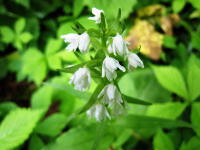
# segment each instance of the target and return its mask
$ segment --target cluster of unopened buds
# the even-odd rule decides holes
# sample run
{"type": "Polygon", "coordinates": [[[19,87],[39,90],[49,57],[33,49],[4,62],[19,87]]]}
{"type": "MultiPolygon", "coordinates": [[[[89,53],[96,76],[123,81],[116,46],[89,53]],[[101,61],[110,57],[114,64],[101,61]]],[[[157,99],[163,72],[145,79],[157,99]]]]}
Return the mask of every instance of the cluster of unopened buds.
{"type": "Polygon", "coordinates": [[[89,107],[87,111],[87,116],[94,118],[98,121],[107,119],[111,119],[112,117],[120,115],[124,112],[125,102],[118,86],[117,82],[122,75],[127,71],[131,71],[138,67],[144,67],[143,63],[139,57],[134,53],[128,50],[128,45],[129,43],[124,40],[122,36],[119,32],[111,28],[105,19],[104,15],[104,11],[94,8],[93,7],[92,12],[95,16],[87,18],[94,21],[99,27],[99,29],[90,29],[86,30],[81,24],[77,24],[75,29],[79,34],[73,33],[60,36],[69,45],[65,48],[69,51],[73,51],[76,53],[91,53],[91,60],[78,65],[75,65],[65,68],[69,70],[71,69],[74,73],[71,78],[70,82],[76,90],[85,91],[89,89],[91,82],[91,78],[96,79],[98,85],[92,96],[92,99],[89,100],[91,105],[89,107]]]}

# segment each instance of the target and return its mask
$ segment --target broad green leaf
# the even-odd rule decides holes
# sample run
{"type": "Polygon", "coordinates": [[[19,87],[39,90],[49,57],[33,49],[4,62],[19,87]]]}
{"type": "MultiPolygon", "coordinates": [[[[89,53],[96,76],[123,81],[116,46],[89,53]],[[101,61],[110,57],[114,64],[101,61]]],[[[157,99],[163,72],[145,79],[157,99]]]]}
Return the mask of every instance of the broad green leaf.
{"type": "Polygon", "coordinates": [[[133,132],[133,130],[131,129],[123,129],[123,130],[119,136],[118,136],[116,141],[113,143],[113,147],[117,149],[118,148],[122,146],[128,139],[129,138],[132,136],[133,132]]]}
{"type": "Polygon", "coordinates": [[[158,104],[154,104],[148,107],[147,112],[146,111],[147,116],[149,116],[161,118],[170,119],[174,120],[182,114],[182,113],[185,109],[187,105],[183,103],[177,102],[166,102],[168,103],[158,104]]]}
{"type": "Polygon", "coordinates": [[[16,109],[18,110],[14,110],[9,113],[2,122],[0,126],[0,146],[1,150],[9,150],[15,148],[20,145],[28,138],[30,134],[33,130],[37,122],[40,118],[41,111],[35,110],[35,111],[27,109],[16,109]]]}
{"type": "Polygon", "coordinates": [[[0,116],[3,115],[4,115],[11,111],[12,110],[16,109],[19,107],[13,102],[1,102],[0,105],[0,116]]]}
{"type": "Polygon", "coordinates": [[[157,79],[162,86],[168,90],[174,93],[175,93],[180,96],[187,100],[188,98],[188,94],[185,83],[183,77],[181,73],[177,68],[170,66],[154,66],[153,69],[155,73],[157,79]]]}
{"type": "Polygon", "coordinates": [[[67,122],[67,118],[64,114],[58,113],[56,113],[52,115],[47,118],[38,124],[36,128],[36,132],[43,135],[51,136],[55,136],[59,134],[65,126],[67,122]]]}
{"type": "Polygon", "coordinates": [[[175,148],[171,140],[168,136],[168,135],[163,132],[162,130],[158,130],[157,134],[154,136],[153,142],[154,150],[175,150],[175,148]]]}
{"type": "Polygon", "coordinates": [[[158,102],[169,101],[170,99],[170,93],[161,86],[160,85],[157,81],[153,73],[150,69],[144,69],[140,70],[135,70],[134,72],[128,73],[124,76],[123,76],[119,82],[119,87],[122,93],[133,98],[135,98],[143,100],[149,102],[158,102]],[[159,93],[157,92],[158,90],[159,92],[159,93]],[[153,89],[155,90],[152,90],[153,89]]]}
{"type": "Polygon", "coordinates": [[[197,58],[193,55],[192,55],[189,60],[188,63],[188,67],[187,71],[188,69],[187,79],[188,87],[189,95],[191,100],[195,100],[200,94],[200,77],[199,79],[200,72],[200,68],[197,63],[196,60],[197,58]]]}
{"type": "Polygon", "coordinates": [[[179,13],[184,7],[186,3],[186,0],[173,0],[172,2],[172,6],[173,10],[175,13],[179,13]]]}
{"type": "Polygon", "coordinates": [[[1,27],[0,28],[0,32],[1,40],[6,43],[11,43],[13,41],[14,37],[14,33],[12,29],[7,26],[3,26],[1,27]]]}
{"type": "Polygon", "coordinates": [[[94,127],[96,126],[92,126],[88,127],[83,127],[73,128],[67,132],[63,133],[60,137],[57,138],[55,142],[51,144],[47,147],[41,150],[65,150],[63,149],[70,150],[107,150],[108,148],[111,144],[113,140],[113,136],[109,135],[105,129],[104,131],[98,130],[94,127]],[[104,133],[101,137],[102,132],[104,132],[104,133]],[[102,138],[99,138],[100,137],[102,138]]]}
{"type": "Polygon", "coordinates": [[[171,36],[165,35],[163,39],[163,44],[165,47],[173,49],[176,48],[176,39],[175,38],[171,36]]]}
{"type": "Polygon", "coordinates": [[[53,90],[51,87],[47,86],[44,86],[40,88],[34,93],[33,94],[31,98],[31,107],[34,109],[41,109],[45,111],[43,112],[47,111],[51,103],[52,98],[52,94],[53,90]]]}
{"type": "Polygon", "coordinates": [[[77,21],[87,29],[93,28],[97,28],[97,25],[92,21],[87,18],[89,17],[80,17],[77,21]]]}
{"type": "Polygon", "coordinates": [[[15,26],[14,27],[17,34],[21,33],[24,29],[26,24],[26,22],[25,18],[20,18],[15,22],[15,26]]]}
{"type": "Polygon", "coordinates": [[[41,83],[46,76],[47,72],[46,60],[45,60],[44,56],[38,49],[34,48],[31,48],[27,50],[22,57],[23,66],[22,67],[22,74],[29,77],[28,78],[28,79],[35,82],[37,85],[41,84],[41,83]]]}
{"type": "Polygon", "coordinates": [[[146,105],[151,105],[151,103],[149,102],[144,101],[139,99],[130,97],[131,96],[122,95],[125,100],[129,103],[137,104],[146,105]]]}
{"type": "Polygon", "coordinates": [[[199,9],[200,9],[200,1],[198,0],[188,0],[192,5],[194,8],[199,9]]]}
{"type": "Polygon", "coordinates": [[[180,150],[198,150],[200,146],[200,138],[196,136],[192,137],[187,143],[183,143],[181,146],[180,150]]]}
{"type": "Polygon", "coordinates": [[[192,36],[191,42],[193,47],[194,48],[198,50],[200,50],[200,45],[199,41],[200,41],[199,33],[194,32],[190,35],[192,36]]]}
{"type": "Polygon", "coordinates": [[[197,103],[193,103],[192,105],[191,120],[193,127],[194,131],[196,132],[199,137],[200,135],[200,125],[199,127],[200,119],[200,104],[198,101],[197,103]]]}
{"type": "Polygon", "coordinates": [[[15,2],[27,8],[29,8],[30,4],[29,0],[15,0],[15,2]]]}
{"type": "Polygon", "coordinates": [[[39,136],[35,135],[33,135],[30,140],[29,146],[28,150],[41,150],[44,146],[45,145],[41,138],[39,136]]]}
{"type": "Polygon", "coordinates": [[[23,44],[19,37],[20,36],[17,36],[14,42],[14,47],[18,48],[17,49],[17,50],[22,51],[23,49],[23,44]]]}
{"type": "Polygon", "coordinates": [[[33,37],[32,34],[31,34],[28,32],[23,32],[20,36],[21,41],[26,44],[26,43],[30,42],[30,39],[31,41],[33,37]]]}
{"type": "Polygon", "coordinates": [[[58,89],[62,90],[67,91],[72,95],[78,98],[84,99],[88,99],[89,98],[89,94],[84,92],[75,90],[73,87],[63,83],[62,84],[60,83],[56,83],[46,82],[45,85],[47,85],[56,89],[58,89]]]}
{"type": "Polygon", "coordinates": [[[62,67],[62,62],[60,61],[62,61],[59,55],[57,54],[52,55],[54,54],[47,56],[48,65],[50,69],[55,70],[63,68],[62,67]]]}
{"type": "Polygon", "coordinates": [[[127,115],[129,116],[118,118],[118,121],[117,119],[116,124],[127,128],[140,129],[153,129],[151,130],[158,128],[170,128],[185,127],[189,127],[190,129],[191,125],[188,123],[183,121],[177,120],[165,119],[154,117],[145,116],[139,115],[127,115]]]}
{"type": "Polygon", "coordinates": [[[75,16],[75,17],[79,16],[79,15],[83,9],[84,7],[84,0],[74,0],[73,7],[73,16],[75,16]]]}
{"type": "Polygon", "coordinates": [[[105,13],[108,18],[116,18],[117,16],[117,14],[120,7],[122,11],[122,13],[121,18],[124,19],[128,17],[131,12],[132,12],[134,7],[137,3],[137,0],[108,0],[110,1],[106,0],[85,0],[87,4],[88,4],[90,8],[96,7],[96,8],[104,10],[105,13]]]}
{"type": "Polygon", "coordinates": [[[51,55],[58,51],[58,49],[59,51],[63,43],[61,39],[49,39],[47,44],[45,50],[46,55],[51,55]]]}
{"type": "Polygon", "coordinates": [[[59,39],[61,37],[59,36],[70,33],[74,33],[75,32],[72,28],[73,24],[72,22],[68,22],[66,23],[60,24],[59,29],[58,27],[57,35],[59,39]]]}
{"type": "Polygon", "coordinates": [[[63,40],[57,39],[58,40],[54,39],[49,39],[45,49],[45,52],[49,68],[53,70],[60,69],[61,67],[62,61],[61,63],[61,58],[59,54],[60,53],[55,53],[59,50],[60,50],[61,47],[63,42],[61,41],[63,40]]]}

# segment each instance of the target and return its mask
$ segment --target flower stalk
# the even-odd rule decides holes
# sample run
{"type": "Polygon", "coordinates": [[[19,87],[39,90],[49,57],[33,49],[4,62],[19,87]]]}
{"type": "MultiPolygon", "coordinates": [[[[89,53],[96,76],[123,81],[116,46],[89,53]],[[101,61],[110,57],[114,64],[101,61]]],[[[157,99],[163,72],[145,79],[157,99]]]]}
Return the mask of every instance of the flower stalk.
{"type": "Polygon", "coordinates": [[[91,54],[91,60],[84,62],[81,64],[68,67],[62,70],[70,73],[74,73],[71,78],[70,82],[76,90],[85,91],[90,88],[91,80],[95,79],[99,84],[93,93],[89,100],[85,105],[79,112],[86,112],[89,118],[94,118],[98,121],[109,119],[123,114],[126,101],[123,98],[123,94],[121,93],[117,83],[120,77],[125,74],[129,70],[133,70],[138,67],[144,68],[143,62],[137,55],[133,53],[128,50],[128,42],[126,42],[120,34],[124,27],[118,28],[121,24],[120,19],[121,14],[121,10],[120,10],[116,19],[117,25],[117,30],[113,29],[109,25],[105,17],[104,11],[93,7],[92,12],[94,16],[87,18],[94,21],[98,25],[99,29],[90,29],[86,30],[80,23],[76,23],[74,29],[77,33],[73,33],[61,36],[64,40],[64,42],[68,44],[66,48],[69,51],[73,51],[79,56],[83,55],[87,53],[91,54]],[[96,51],[93,57],[91,50],[96,51]]]}

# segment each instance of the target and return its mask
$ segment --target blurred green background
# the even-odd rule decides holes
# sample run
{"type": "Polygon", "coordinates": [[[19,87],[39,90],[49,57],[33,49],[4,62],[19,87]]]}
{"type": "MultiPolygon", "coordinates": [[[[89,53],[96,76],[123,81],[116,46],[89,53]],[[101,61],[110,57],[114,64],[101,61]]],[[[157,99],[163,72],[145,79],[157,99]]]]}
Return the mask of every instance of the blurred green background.
{"type": "Polygon", "coordinates": [[[44,1],[36,0],[0,0],[0,124],[0,150],[115,150],[200,150],[200,47],[200,0],[48,0],[44,1]],[[75,32],[72,28],[74,22],[78,20],[85,28],[96,28],[94,22],[87,19],[91,14],[92,7],[104,10],[106,18],[111,20],[115,18],[120,7],[122,11],[122,17],[127,27],[124,35],[130,43],[130,49],[141,47],[140,57],[144,62],[145,68],[129,73],[122,78],[119,83],[120,88],[123,93],[134,98],[139,98],[153,104],[148,106],[128,104],[126,115],[105,122],[97,123],[93,120],[88,120],[85,114],[78,115],[74,113],[85,104],[96,85],[94,81],[89,92],[77,92],[68,82],[71,75],[56,71],[70,64],[78,64],[79,60],[74,54],[65,50],[66,44],[59,38],[63,34],[75,32]]]}

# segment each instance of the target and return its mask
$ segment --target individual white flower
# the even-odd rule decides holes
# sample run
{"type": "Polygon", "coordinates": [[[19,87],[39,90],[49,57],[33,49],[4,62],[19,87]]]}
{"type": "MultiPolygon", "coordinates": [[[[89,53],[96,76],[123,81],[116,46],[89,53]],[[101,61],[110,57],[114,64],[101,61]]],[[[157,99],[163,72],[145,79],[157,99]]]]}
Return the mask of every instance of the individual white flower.
{"type": "Polygon", "coordinates": [[[124,113],[125,111],[124,107],[122,106],[123,105],[117,102],[114,103],[110,106],[111,110],[111,115],[114,116],[118,116],[124,113]]]}
{"type": "Polygon", "coordinates": [[[92,8],[92,14],[95,16],[87,18],[90,20],[94,20],[98,25],[101,21],[101,13],[104,13],[103,10],[100,10],[96,8],[92,8]]]}
{"type": "Polygon", "coordinates": [[[117,75],[116,71],[118,68],[122,71],[124,72],[127,70],[122,66],[121,66],[117,60],[111,57],[107,56],[104,60],[102,66],[102,77],[105,77],[106,76],[109,81],[111,81],[117,77],[117,75]]]}
{"type": "Polygon", "coordinates": [[[111,118],[106,108],[103,104],[96,104],[94,105],[86,112],[87,114],[90,118],[94,117],[97,121],[101,121],[107,119],[107,118],[110,119],[111,119],[111,118]]]}
{"type": "Polygon", "coordinates": [[[88,50],[89,45],[90,41],[90,37],[89,36],[86,32],[80,35],[79,36],[79,50],[83,53],[87,52],[88,50]]]}
{"type": "Polygon", "coordinates": [[[138,67],[144,68],[144,65],[142,61],[137,55],[133,53],[129,53],[128,56],[128,66],[129,70],[131,70],[138,67]]]}
{"type": "Polygon", "coordinates": [[[64,43],[65,42],[70,44],[65,48],[70,51],[74,51],[78,50],[76,49],[79,48],[79,50],[83,53],[88,51],[89,43],[90,43],[90,39],[89,35],[85,32],[80,35],[73,33],[68,34],[64,35],[63,35],[60,37],[64,39],[64,43]]]}
{"type": "Polygon", "coordinates": [[[77,47],[78,49],[79,41],[79,35],[74,33],[69,33],[71,34],[62,35],[61,38],[63,38],[65,43],[69,43],[69,44],[66,48],[67,50],[72,51],[76,51],[77,47]]]}
{"type": "Polygon", "coordinates": [[[79,68],[73,75],[70,80],[70,84],[74,84],[75,88],[76,89],[82,91],[83,91],[87,90],[90,86],[91,80],[91,76],[89,70],[86,68],[79,68]]]}
{"type": "Polygon", "coordinates": [[[109,85],[105,86],[98,96],[99,99],[100,97],[103,104],[108,104],[109,108],[110,107],[115,103],[119,103],[117,104],[123,103],[121,95],[117,88],[114,84],[107,84],[109,85]]]}
{"type": "Polygon", "coordinates": [[[116,56],[117,54],[121,56],[125,56],[129,51],[127,46],[128,42],[124,41],[122,36],[118,33],[117,34],[114,38],[113,36],[113,40],[112,42],[108,47],[108,52],[111,53],[112,53],[116,56]]]}

